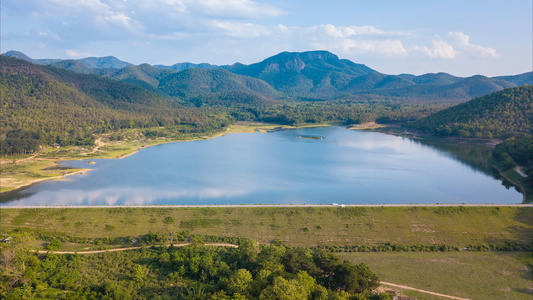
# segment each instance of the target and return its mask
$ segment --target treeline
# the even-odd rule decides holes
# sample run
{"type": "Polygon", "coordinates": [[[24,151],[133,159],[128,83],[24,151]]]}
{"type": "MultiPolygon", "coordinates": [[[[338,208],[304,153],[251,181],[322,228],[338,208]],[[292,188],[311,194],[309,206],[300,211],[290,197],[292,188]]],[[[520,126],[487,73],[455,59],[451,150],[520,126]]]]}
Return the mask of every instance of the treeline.
{"type": "MultiPolygon", "coordinates": [[[[0,298],[5,299],[50,298],[59,299],[330,299],[390,299],[388,293],[372,294],[371,290],[379,286],[379,278],[363,263],[355,265],[338,257],[330,252],[303,248],[290,248],[278,243],[256,249],[255,242],[242,243],[239,248],[203,246],[202,241],[194,241],[194,246],[144,248],[137,250],[88,255],[59,255],[51,254],[39,255],[25,251],[12,252],[16,245],[16,241],[2,250],[2,279],[0,283],[0,298]]],[[[53,247],[61,244],[53,241],[53,247]]]]}
{"type": "Polygon", "coordinates": [[[419,117],[428,115],[435,110],[428,105],[404,105],[390,101],[370,100],[330,100],[328,101],[291,101],[266,105],[238,105],[234,104],[227,106],[218,105],[216,106],[209,106],[219,111],[223,111],[238,121],[250,121],[290,125],[315,124],[324,123],[359,124],[376,121],[382,123],[403,122],[401,121],[413,120],[419,117]]]}
{"type": "Polygon", "coordinates": [[[378,245],[357,245],[335,246],[329,246],[325,245],[317,247],[319,249],[323,249],[332,252],[449,252],[460,251],[473,252],[496,251],[504,251],[509,252],[516,251],[520,252],[529,251],[533,251],[533,243],[526,244],[514,242],[508,242],[503,244],[479,245],[471,245],[464,247],[459,247],[451,245],[442,244],[426,245],[407,245],[391,243],[386,243],[378,245]]]}
{"type": "Polygon", "coordinates": [[[491,138],[495,137],[506,138],[519,134],[533,134],[533,86],[529,85],[525,85],[515,88],[508,88],[446,109],[411,123],[409,126],[429,133],[441,136],[457,136],[465,138],[491,138]]]}
{"type": "Polygon", "coordinates": [[[499,144],[495,148],[492,153],[492,159],[504,172],[518,166],[520,166],[523,172],[527,177],[525,181],[533,190],[533,136],[523,136],[510,138],[499,144]]]}

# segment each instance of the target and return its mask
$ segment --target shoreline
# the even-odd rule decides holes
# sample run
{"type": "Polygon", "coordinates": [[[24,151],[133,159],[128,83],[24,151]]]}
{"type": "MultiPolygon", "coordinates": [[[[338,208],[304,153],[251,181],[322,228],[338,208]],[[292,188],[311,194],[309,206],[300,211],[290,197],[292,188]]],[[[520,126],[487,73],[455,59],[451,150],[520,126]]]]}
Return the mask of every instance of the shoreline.
{"type": "Polygon", "coordinates": [[[533,207],[533,204],[491,204],[493,203],[481,204],[455,203],[436,203],[434,204],[428,203],[422,204],[346,204],[342,205],[322,204],[236,204],[232,205],[226,204],[196,205],[120,205],[59,205],[41,206],[37,205],[29,206],[8,206],[0,205],[0,209],[62,209],[69,208],[76,209],[93,208],[97,209],[110,208],[137,208],[141,209],[146,208],[172,208],[176,209],[181,208],[307,208],[311,207],[316,208],[337,208],[339,209],[353,207],[368,207],[372,208],[387,207],[533,207]]]}
{"type": "MultiPolygon", "coordinates": [[[[136,154],[140,150],[159,145],[177,142],[187,142],[194,141],[209,140],[230,134],[239,133],[253,133],[257,130],[262,133],[272,130],[280,130],[291,129],[332,126],[332,124],[315,124],[300,126],[295,126],[275,124],[266,123],[242,124],[237,123],[226,129],[225,131],[219,132],[213,135],[185,140],[166,140],[162,139],[158,140],[154,140],[154,143],[149,143],[139,146],[134,147],[130,150],[116,157],[109,156],[104,154],[100,157],[96,156],[86,157],[86,158],[78,156],[74,157],[63,157],[56,159],[48,159],[38,158],[39,153],[33,155],[27,158],[24,158],[17,161],[31,162],[42,161],[50,161],[50,166],[56,166],[65,161],[79,161],[87,159],[121,159],[136,154]]],[[[19,192],[47,180],[61,180],[68,176],[84,173],[92,169],[88,168],[63,175],[26,180],[26,182],[20,185],[16,185],[12,188],[8,190],[0,192],[0,197],[19,192]]],[[[107,144],[99,144],[90,152],[81,155],[93,154],[97,152],[99,148],[107,144]]]]}

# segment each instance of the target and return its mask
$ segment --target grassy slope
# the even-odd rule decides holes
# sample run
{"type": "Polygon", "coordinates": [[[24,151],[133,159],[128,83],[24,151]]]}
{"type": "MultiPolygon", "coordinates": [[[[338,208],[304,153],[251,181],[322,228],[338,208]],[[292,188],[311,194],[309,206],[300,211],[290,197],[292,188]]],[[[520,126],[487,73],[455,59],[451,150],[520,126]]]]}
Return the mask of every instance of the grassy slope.
{"type": "Polygon", "coordinates": [[[149,233],[166,232],[170,229],[177,230],[188,230],[194,234],[247,237],[263,243],[278,239],[292,246],[337,245],[371,245],[388,242],[408,245],[427,244],[444,244],[461,247],[472,245],[500,244],[510,241],[529,243],[533,241],[533,207],[371,207],[359,208],[315,207],[257,208],[253,207],[163,208],[100,208],[8,209],[1,209],[0,227],[5,234],[16,228],[22,227],[52,233],[58,233],[82,237],[114,237],[137,236],[149,233]],[[196,220],[210,220],[198,226],[186,226],[196,220]],[[169,216],[175,219],[174,224],[166,224],[162,221],[169,216]],[[112,225],[115,229],[106,232],[105,225],[112,225]]]}
{"type": "MultiPolygon", "coordinates": [[[[379,275],[382,281],[403,285],[438,293],[473,299],[531,299],[533,274],[527,268],[523,257],[528,254],[488,252],[447,252],[445,253],[339,253],[341,257],[355,263],[366,262],[375,273],[379,275]]],[[[408,296],[416,296],[422,299],[448,299],[405,290],[401,292],[408,296]]],[[[396,287],[391,290],[398,290],[396,287]]]]}

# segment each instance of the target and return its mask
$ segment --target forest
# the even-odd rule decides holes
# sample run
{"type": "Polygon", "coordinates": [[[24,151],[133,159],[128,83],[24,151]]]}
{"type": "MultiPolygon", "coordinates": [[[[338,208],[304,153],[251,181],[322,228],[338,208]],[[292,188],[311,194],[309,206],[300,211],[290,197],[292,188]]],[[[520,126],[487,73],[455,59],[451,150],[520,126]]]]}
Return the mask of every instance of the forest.
{"type": "Polygon", "coordinates": [[[427,117],[418,120],[409,124],[410,127],[434,134],[440,136],[458,136],[464,138],[508,138],[517,135],[529,135],[533,134],[532,120],[533,120],[533,85],[524,85],[519,87],[509,88],[484,96],[473,99],[469,101],[440,111],[427,117]]]}
{"type": "MultiPolygon", "coordinates": [[[[388,293],[372,294],[372,290],[379,286],[379,279],[365,263],[355,264],[342,260],[333,253],[323,250],[284,246],[280,241],[258,247],[254,241],[240,238],[238,248],[206,246],[200,236],[191,237],[191,245],[183,247],[164,246],[154,247],[143,247],[137,250],[91,254],[35,254],[23,249],[17,249],[19,242],[15,240],[1,251],[3,274],[0,283],[0,298],[6,299],[230,299],[390,299],[388,293]]],[[[55,239],[47,246],[51,251],[62,244],[55,239]]],[[[14,239],[24,239],[24,235],[20,235],[14,239]]]]}

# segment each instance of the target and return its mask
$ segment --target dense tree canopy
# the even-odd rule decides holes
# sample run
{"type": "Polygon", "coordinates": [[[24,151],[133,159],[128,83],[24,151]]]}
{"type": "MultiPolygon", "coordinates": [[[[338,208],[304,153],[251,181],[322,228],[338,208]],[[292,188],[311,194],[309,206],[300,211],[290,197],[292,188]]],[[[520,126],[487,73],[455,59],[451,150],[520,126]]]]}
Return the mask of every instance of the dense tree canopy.
{"type": "Polygon", "coordinates": [[[525,85],[515,88],[510,88],[481,97],[472,100],[446,109],[412,123],[411,126],[418,129],[442,136],[458,136],[468,138],[483,138],[502,137],[506,138],[518,134],[533,134],[533,86],[529,85],[525,85]]]}
{"type": "Polygon", "coordinates": [[[277,243],[257,250],[253,241],[243,240],[240,248],[204,247],[200,241],[197,246],[146,248],[139,250],[87,255],[62,255],[52,254],[38,255],[18,249],[17,256],[12,256],[10,251],[16,244],[5,247],[1,256],[3,263],[1,268],[3,276],[0,282],[0,297],[4,299],[46,298],[67,299],[288,299],[365,299],[369,296],[379,300],[378,295],[372,295],[371,290],[379,286],[379,278],[364,264],[354,265],[322,250],[313,250],[302,248],[289,248],[277,243]]]}

